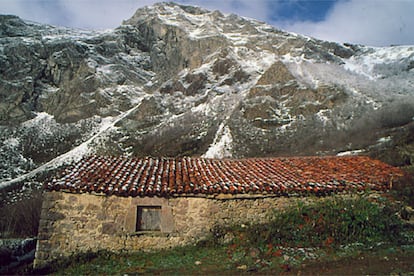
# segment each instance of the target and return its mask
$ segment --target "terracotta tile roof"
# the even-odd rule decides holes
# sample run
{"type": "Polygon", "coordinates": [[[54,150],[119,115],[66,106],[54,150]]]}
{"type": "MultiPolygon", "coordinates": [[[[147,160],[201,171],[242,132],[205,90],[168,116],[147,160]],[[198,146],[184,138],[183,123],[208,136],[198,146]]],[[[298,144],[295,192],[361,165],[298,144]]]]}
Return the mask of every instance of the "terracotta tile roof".
{"type": "Polygon", "coordinates": [[[163,158],[138,158],[95,156],[89,156],[63,170],[59,175],[46,184],[46,188],[50,190],[62,190],[79,193],[88,192],[103,193],[108,195],[133,196],[167,196],[190,195],[241,194],[257,194],[288,195],[305,193],[326,194],[351,190],[387,190],[391,180],[403,175],[401,170],[365,156],[329,157],[256,158],[242,159],[223,159],[183,158],[179,159],[163,158]]]}

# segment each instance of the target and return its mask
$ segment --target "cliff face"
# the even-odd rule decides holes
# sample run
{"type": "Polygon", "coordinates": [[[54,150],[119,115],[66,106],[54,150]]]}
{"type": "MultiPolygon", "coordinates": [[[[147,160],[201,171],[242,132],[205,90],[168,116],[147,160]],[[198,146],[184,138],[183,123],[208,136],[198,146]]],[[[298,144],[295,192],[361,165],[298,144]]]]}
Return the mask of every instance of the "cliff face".
{"type": "Polygon", "coordinates": [[[372,48],[359,45],[341,45],[281,31],[261,22],[193,7],[165,3],[137,10],[134,16],[115,29],[103,32],[81,31],[31,23],[14,16],[0,16],[0,178],[3,187],[13,183],[12,179],[29,172],[20,180],[88,153],[143,156],[175,156],[234,157],[330,154],[352,150],[362,150],[397,166],[413,163],[414,103],[414,47],[406,46],[383,48],[372,48]]]}

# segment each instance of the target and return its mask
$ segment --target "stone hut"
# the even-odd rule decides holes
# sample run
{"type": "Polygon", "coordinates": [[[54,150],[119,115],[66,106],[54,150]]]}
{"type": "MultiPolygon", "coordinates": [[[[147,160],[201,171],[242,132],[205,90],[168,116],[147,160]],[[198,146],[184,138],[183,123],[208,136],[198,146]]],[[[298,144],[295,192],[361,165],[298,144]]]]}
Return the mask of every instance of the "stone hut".
{"type": "Polygon", "coordinates": [[[324,196],[338,193],[371,190],[383,191],[389,189],[393,179],[402,175],[401,170],[365,156],[228,159],[223,160],[196,158],[173,159],[169,158],[140,158],[89,156],[69,166],[45,185],[45,193],[41,216],[34,267],[42,267],[52,260],[81,252],[104,250],[122,252],[168,248],[194,242],[205,238],[215,225],[264,222],[271,210],[288,207],[292,196],[324,196]]]}

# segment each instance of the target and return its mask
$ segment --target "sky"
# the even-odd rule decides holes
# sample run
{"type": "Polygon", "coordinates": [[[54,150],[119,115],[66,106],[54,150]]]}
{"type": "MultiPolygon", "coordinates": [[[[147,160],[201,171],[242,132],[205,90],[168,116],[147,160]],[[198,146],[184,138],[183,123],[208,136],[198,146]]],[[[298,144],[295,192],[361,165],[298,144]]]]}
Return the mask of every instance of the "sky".
{"type": "MultiPolygon", "coordinates": [[[[373,46],[408,45],[414,45],[414,0],[175,0],[180,4],[200,6],[212,10],[219,10],[227,14],[232,13],[266,22],[280,29],[314,37],[320,39],[342,43],[349,43],[373,46]]],[[[131,17],[138,8],[158,2],[154,0],[0,0],[0,14],[12,14],[17,15],[24,19],[54,25],[86,29],[106,29],[118,27],[125,20],[131,17]]]]}

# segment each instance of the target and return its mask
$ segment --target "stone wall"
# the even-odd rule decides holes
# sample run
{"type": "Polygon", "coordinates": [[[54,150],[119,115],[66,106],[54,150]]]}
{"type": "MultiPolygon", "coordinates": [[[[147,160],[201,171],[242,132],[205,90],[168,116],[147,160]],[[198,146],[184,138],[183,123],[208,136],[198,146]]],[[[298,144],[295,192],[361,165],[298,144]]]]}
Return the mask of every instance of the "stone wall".
{"type": "Polygon", "coordinates": [[[140,250],[149,250],[174,247],[191,243],[201,240],[210,234],[210,229],[216,225],[226,225],[265,221],[271,210],[285,208],[293,203],[291,199],[279,197],[255,198],[222,198],[180,197],[167,199],[154,197],[138,198],[96,195],[92,194],[74,194],[62,192],[46,192],[42,208],[35,262],[35,267],[42,267],[52,260],[63,257],[67,257],[80,252],[97,251],[102,249],[119,252],[126,252],[140,250]],[[136,232],[135,228],[137,216],[136,212],[137,206],[161,206],[161,231],[146,233],[136,232]]]}

